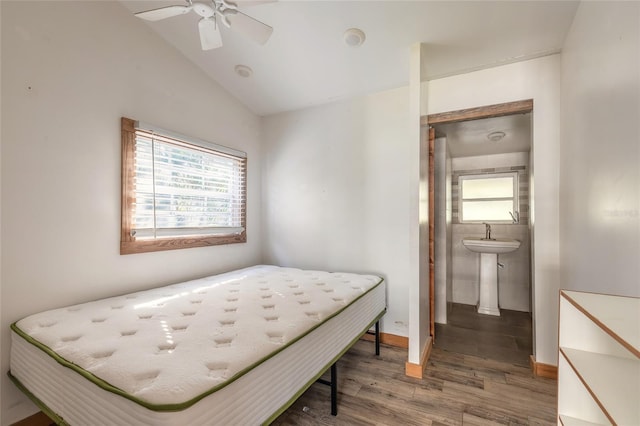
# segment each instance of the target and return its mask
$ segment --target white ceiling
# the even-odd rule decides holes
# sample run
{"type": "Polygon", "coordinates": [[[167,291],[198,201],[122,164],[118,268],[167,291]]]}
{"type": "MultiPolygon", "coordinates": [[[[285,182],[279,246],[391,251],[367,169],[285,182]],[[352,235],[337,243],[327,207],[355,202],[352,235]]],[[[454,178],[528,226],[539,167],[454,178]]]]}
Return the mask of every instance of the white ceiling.
{"type": "MultiPolygon", "coordinates": [[[[221,49],[201,51],[197,27],[198,15],[191,13],[156,22],[140,21],[140,25],[148,25],[258,115],[267,115],[407,85],[409,73],[409,47],[416,42],[425,43],[423,51],[426,55],[424,80],[450,75],[558,52],[570,27],[578,1],[330,1],[281,1],[260,4],[240,2],[240,10],[274,27],[273,37],[263,47],[226,28],[222,28],[224,45],[221,49]],[[366,34],[366,42],[358,48],[348,47],[343,41],[343,31],[353,27],[361,28],[366,34]],[[238,63],[250,66],[254,72],[250,78],[241,78],[233,70],[238,63]]],[[[132,13],[185,2],[180,0],[121,1],[132,13]]]]}
{"type": "Polygon", "coordinates": [[[452,157],[464,157],[515,152],[529,152],[531,148],[531,113],[527,113],[460,122],[435,125],[436,137],[446,137],[449,150],[452,157]],[[504,138],[499,141],[492,141],[488,139],[488,135],[493,132],[505,132],[504,138]]]}

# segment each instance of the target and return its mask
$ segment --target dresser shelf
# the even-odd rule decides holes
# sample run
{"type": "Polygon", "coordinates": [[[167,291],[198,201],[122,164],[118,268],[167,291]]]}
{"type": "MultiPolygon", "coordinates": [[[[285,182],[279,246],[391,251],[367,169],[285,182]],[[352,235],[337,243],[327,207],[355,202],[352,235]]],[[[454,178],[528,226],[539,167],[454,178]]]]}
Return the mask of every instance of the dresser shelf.
{"type": "Polygon", "coordinates": [[[598,424],[567,416],[560,415],[560,419],[561,423],[564,426],[598,426],[598,424]]]}
{"type": "Polygon", "coordinates": [[[561,291],[560,298],[558,385],[558,424],[565,426],[603,424],[640,425],[640,322],[640,299],[636,298],[569,291],[561,291]]]}

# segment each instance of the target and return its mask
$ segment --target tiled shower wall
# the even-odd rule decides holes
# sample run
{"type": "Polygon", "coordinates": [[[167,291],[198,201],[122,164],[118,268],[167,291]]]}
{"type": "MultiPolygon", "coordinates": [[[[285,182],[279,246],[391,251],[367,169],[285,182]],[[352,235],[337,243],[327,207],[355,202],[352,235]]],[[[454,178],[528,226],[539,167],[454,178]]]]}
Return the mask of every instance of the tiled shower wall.
{"type": "Polygon", "coordinates": [[[452,239],[451,252],[452,274],[452,302],[474,305],[478,302],[479,254],[470,251],[463,246],[461,240],[466,237],[485,237],[485,226],[481,224],[460,224],[458,218],[458,176],[465,174],[477,174],[518,171],[519,180],[519,204],[521,220],[519,224],[492,224],[492,236],[499,238],[513,238],[521,241],[521,247],[513,252],[499,255],[499,262],[504,264],[504,268],[498,270],[499,302],[500,308],[505,309],[530,312],[530,258],[529,209],[529,178],[528,174],[529,160],[529,153],[514,153],[452,159],[451,199],[452,203],[452,239]]]}

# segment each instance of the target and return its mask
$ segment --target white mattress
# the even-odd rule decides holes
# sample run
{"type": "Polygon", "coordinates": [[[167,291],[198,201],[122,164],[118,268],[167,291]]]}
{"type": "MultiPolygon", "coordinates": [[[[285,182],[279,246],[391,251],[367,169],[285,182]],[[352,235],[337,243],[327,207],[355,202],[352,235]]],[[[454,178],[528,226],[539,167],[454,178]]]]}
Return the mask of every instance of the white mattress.
{"type": "Polygon", "coordinates": [[[12,334],[11,373],[41,404],[70,424],[93,425],[259,424],[272,420],[282,411],[385,312],[385,284],[376,276],[301,270],[268,266],[258,266],[189,282],[37,314],[15,323],[12,334]]]}

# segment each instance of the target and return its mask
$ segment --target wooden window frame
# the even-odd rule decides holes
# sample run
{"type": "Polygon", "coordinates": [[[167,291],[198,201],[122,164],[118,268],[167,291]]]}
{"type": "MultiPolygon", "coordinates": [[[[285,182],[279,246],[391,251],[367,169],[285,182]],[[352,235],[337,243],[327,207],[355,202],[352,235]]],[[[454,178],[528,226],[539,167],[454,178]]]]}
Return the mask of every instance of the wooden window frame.
{"type": "MultiPolygon", "coordinates": [[[[132,210],[135,200],[134,182],[135,178],[135,120],[129,118],[121,117],[121,141],[122,145],[121,180],[121,232],[120,255],[202,247],[240,243],[247,242],[246,229],[246,186],[243,192],[241,224],[243,231],[237,234],[225,235],[190,236],[172,237],[152,239],[136,239],[132,234],[132,210]]],[[[245,158],[244,166],[246,175],[247,162],[245,158]]]]}

